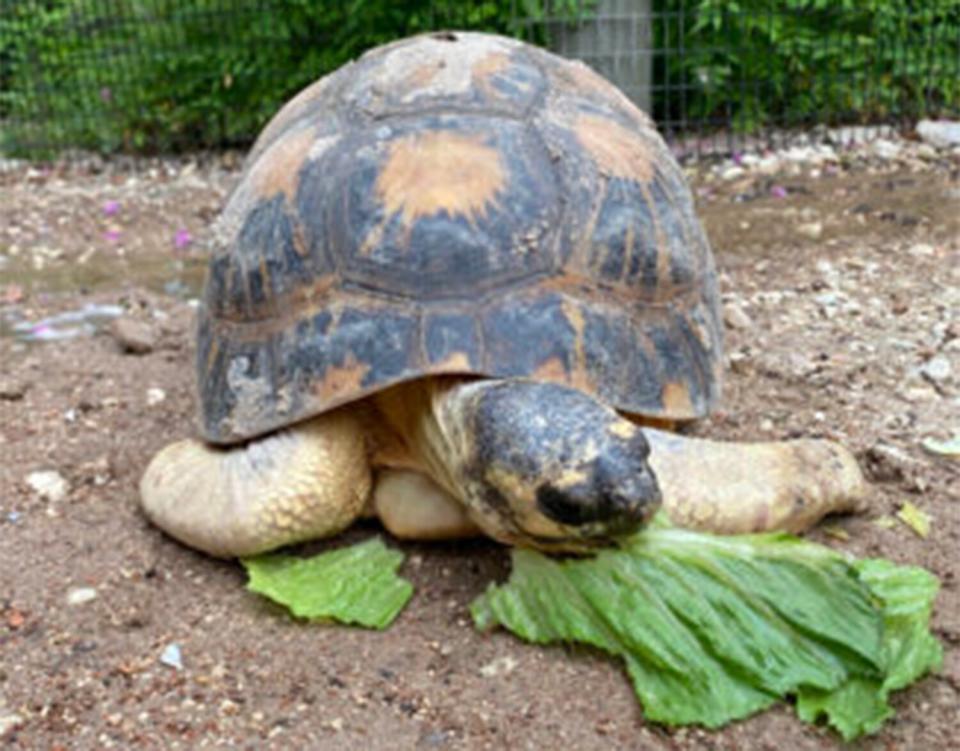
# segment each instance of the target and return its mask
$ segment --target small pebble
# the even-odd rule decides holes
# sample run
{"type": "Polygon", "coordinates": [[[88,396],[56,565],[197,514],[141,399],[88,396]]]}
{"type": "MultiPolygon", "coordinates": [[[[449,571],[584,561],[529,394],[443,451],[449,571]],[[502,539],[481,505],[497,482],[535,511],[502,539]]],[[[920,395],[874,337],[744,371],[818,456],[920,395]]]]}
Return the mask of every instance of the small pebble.
{"type": "Polygon", "coordinates": [[[88,587],[77,587],[69,590],[66,597],[68,605],[78,605],[86,603],[96,599],[98,593],[94,588],[88,587]]]}
{"type": "Polygon", "coordinates": [[[917,243],[908,248],[907,252],[910,256],[917,257],[931,257],[935,255],[935,249],[932,245],[925,243],[917,243]]]}
{"type": "Polygon", "coordinates": [[[823,232],[823,224],[820,222],[811,222],[798,225],[796,229],[797,233],[812,240],[820,239],[823,232]]]}
{"type": "Polygon", "coordinates": [[[31,473],[26,477],[26,484],[41,497],[51,502],[58,502],[63,500],[69,492],[69,485],[65,478],[58,472],[54,470],[44,470],[31,473]]]}
{"type": "Polygon", "coordinates": [[[154,329],[147,323],[128,317],[120,317],[111,322],[110,333],[124,352],[134,354],[146,354],[153,351],[156,346],[156,334],[154,329]]]}
{"type": "Polygon", "coordinates": [[[751,358],[746,352],[740,351],[735,351],[730,353],[729,358],[729,366],[731,371],[738,374],[743,374],[749,372],[751,365],[751,358]]]}
{"type": "Polygon", "coordinates": [[[23,398],[28,388],[28,384],[22,381],[10,379],[0,379],[0,400],[13,401],[17,401],[23,398]]]}
{"type": "Polygon", "coordinates": [[[742,177],[747,172],[743,168],[737,165],[731,165],[722,170],[720,175],[721,179],[729,181],[742,177]]]}
{"type": "Polygon", "coordinates": [[[152,407],[162,403],[166,398],[166,393],[163,389],[152,387],[147,390],[147,405],[152,407]]]}
{"type": "Polygon", "coordinates": [[[23,723],[23,718],[19,715],[15,713],[9,714],[0,714],[0,738],[20,727],[23,723]]]}
{"type": "Polygon", "coordinates": [[[159,659],[162,664],[177,670],[183,670],[183,665],[181,651],[179,645],[175,643],[171,643],[165,647],[159,659]]]}
{"type": "Polygon", "coordinates": [[[479,671],[482,676],[489,678],[501,675],[509,675],[517,666],[517,661],[513,658],[509,656],[505,656],[496,659],[481,667],[479,671]]]}
{"type": "Polygon", "coordinates": [[[916,126],[916,131],[920,138],[926,142],[936,147],[945,148],[960,144],[960,122],[945,120],[936,121],[924,119],[918,122],[916,126]]]}
{"type": "Polygon", "coordinates": [[[938,382],[946,381],[951,377],[952,371],[952,367],[949,359],[942,355],[937,355],[926,362],[921,368],[921,373],[931,380],[938,382]]]}
{"type": "Polygon", "coordinates": [[[815,295],[813,298],[816,303],[822,307],[835,307],[841,302],[842,298],[840,294],[833,292],[825,292],[815,295]]]}
{"type": "Polygon", "coordinates": [[[750,317],[738,303],[734,302],[727,302],[723,308],[723,318],[728,327],[732,329],[749,329],[754,324],[750,317]]]}
{"type": "Polygon", "coordinates": [[[881,443],[876,443],[867,450],[865,457],[865,467],[868,477],[875,482],[895,482],[911,478],[918,469],[918,462],[902,450],[889,444],[881,443]]]}
{"type": "Polygon", "coordinates": [[[872,150],[874,154],[881,159],[886,160],[892,160],[899,156],[901,152],[901,148],[900,144],[883,138],[880,138],[872,143],[872,150]]]}

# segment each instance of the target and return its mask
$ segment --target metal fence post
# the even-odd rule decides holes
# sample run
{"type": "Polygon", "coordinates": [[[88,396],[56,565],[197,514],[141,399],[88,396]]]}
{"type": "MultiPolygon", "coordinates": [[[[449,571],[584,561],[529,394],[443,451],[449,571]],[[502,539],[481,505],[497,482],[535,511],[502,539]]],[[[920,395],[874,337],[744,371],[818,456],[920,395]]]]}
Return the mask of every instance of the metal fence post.
{"type": "MultiPolygon", "coordinates": [[[[592,2],[578,1],[576,18],[554,14],[548,15],[544,22],[548,43],[552,50],[566,57],[579,59],[588,64],[619,87],[644,111],[652,112],[653,24],[650,0],[596,0],[592,2]]],[[[572,5],[555,1],[549,4],[554,8],[572,5]]]]}

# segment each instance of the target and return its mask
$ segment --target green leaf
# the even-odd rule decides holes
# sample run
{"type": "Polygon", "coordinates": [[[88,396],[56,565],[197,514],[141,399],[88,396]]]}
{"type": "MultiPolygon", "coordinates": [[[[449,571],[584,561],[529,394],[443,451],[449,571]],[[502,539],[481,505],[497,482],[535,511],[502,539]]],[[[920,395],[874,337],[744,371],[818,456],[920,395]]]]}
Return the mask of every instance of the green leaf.
{"type": "Polygon", "coordinates": [[[825,716],[832,726],[848,741],[865,734],[876,732],[894,713],[879,689],[880,685],[879,681],[861,678],[851,678],[833,691],[820,691],[802,688],[798,692],[796,708],[798,715],[802,720],[813,723],[825,716]]]}
{"type": "Polygon", "coordinates": [[[372,538],[366,542],[320,554],[310,558],[301,558],[285,555],[267,555],[242,560],[249,576],[248,589],[287,607],[295,616],[312,620],[333,620],[346,624],[354,624],[370,628],[383,629],[390,625],[412,596],[412,585],[395,574],[404,559],[400,552],[387,548],[379,538],[372,538]]]}
{"type": "Polygon", "coordinates": [[[928,537],[930,531],[931,519],[928,514],[910,502],[905,502],[897,513],[897,517],[914,531],[919,537],[924,538],[928,537]]]}
{"type": "Polygon", "coordinates": [[[537,643],[574,642],[589,644],[623,659],[647,719],[672,725],[695,723],[714,728],[756,712],[789,695],[800,695],[802,718],[813,720],[823,714],[848,738],[874,730],[892,713],[885,701],[888,691],[907,685],[936,664],[940,647],[926,629],[937,581],[923,570],[899,568],[884,561],[855,562],[826,548],[782,534],[722,537],[656,526],[631,539],[622,549],[601,552],[595,558],[559,561],[531,551],[514,550],[512,575],[506,585],[492,586],[470,607],[477,627],[504,626],[523,639],[537,643]]]}
{"type": "Polygon", "coordinates": [[[820,692],[803,689],[798,693],[797,710],[802,719],[814,721],[823,715],[848,740],[876,731],[884,720],[895,714],[887,702],[890,692],[905,687],[928,672],[941,667],[943,656],[942,647],[929,631],[928,627],[933,602],[939,587],[938,580],[929,572],[918,567],[898,566],[884,559],[865,559],[852,564],[860,578],[882,605],[884,626],[882,647],[885,672],[883,680],[852,679],[833,692],[820,692]]]}

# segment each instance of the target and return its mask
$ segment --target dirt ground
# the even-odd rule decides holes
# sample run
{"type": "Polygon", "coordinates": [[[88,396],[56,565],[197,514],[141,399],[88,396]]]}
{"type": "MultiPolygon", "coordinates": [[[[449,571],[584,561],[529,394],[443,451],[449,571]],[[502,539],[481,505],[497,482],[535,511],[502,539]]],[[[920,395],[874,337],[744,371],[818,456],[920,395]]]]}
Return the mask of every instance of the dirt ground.
{"type": "MultiPolygon", "coordinates": [[[[619,665],[592,650],[527,646],[504,632],[481,634],[472,628],[467,605],[492,581],[508,575],[508,554],[494,543],[400,545],[417,594],[392,628],[382,633],[298,623],[245,589],[241,566],[196,554],[153,530],[137,510],[137,480],[153,452],[193,429],[191,322],[210,222],[238,174],[232,154],[197,161],[81,162],[55,169],[15,165],[0,174],[0,747],[30,749],[368,748],[575,749],[818,749],[839,746],[834,733],[802,724],[783,706],[716,732],[648,726],[619,665]],[[56,322],[30,329],[24,326],[91,303],[123,306],[125,318],[144,324],[118,337],[105,327],[58,340],[56,322]],[[123,341],[146,352],[125,352],[123,341]]],[[[827,521],[810,535],[836,549],[928,567],[943,581],[932,625],[947,649],[943,671],[896,695],[897,717],[859,749],[956,749],[960,700],[960,463],[925,452],[921,441],[960,431],[960,156],[899,142],[892,147],[823,153],[808,149],[760,160],[689,168],[698,201],[722,271],[729,365],[723,410],[695,430],[725,438],[833,437],[852,447],[872,481],[869,513],[827,521]],[[895,516],[908,501],[932,518],[925,540],[895,516]]],[[[378,530],[367,524],[346,536],[357,541],[378,530]]]]}

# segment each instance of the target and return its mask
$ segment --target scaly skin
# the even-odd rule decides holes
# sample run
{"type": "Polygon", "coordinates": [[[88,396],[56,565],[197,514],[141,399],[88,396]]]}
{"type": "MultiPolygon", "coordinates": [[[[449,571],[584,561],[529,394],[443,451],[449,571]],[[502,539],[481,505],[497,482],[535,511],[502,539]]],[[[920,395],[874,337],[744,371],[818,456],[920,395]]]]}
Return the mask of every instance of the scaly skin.
{"type": "Polygon", "coordinates": [[[674,524],[710,532],[803,531],[827,513],[859,509],[866,487],[853,455],[836,443],[809,440],[746,444],[693,439],[637,425],[592,397],[569,387],[520,379],[468,381],[433,379],[410,382],[377,395],[374,403],[347,406],[235,449],[213,449],[196,440],[173,443],[154,457],[141,482],[142,507],[153,522],[184,543],[216,556],[245,556],[296,542],[338,534],[366,510],[378,515],[388,530],[406,539],[443,539],[484,534],[506,543],[552,551],[584,552],[642,527],[662,502],[674,524]],[[372,472],[379,478],[371,496],[372,472]]]}
{"type": "Polygon", "coordinates": [[[176,442],[162,449],[150,462],[140,482],[141,505],[148,517],[164,531],[189,546],[219,557],[249,556],[291,543],[335,535],[352,524],[362,512],[370,492],[371,478],[362,423],[349,411],[339,410],[232,450],[215,448],[193,439],[176,442]]]}
{"type": "Polygon", "coordinates": [[[736,534],[777,530],[799,533],[806,530],[827,514],[862,510],[867,486],[855,459],[847,449],[834,442],[808,439],[761,443],[729,443],[686,437],[645,427],[644,433],[651,447],[650,464],[659,481],[664,500],[664,509],[673,523],[681,527],[720,534],[736,534]]]}
{"type": "Polygon", "coordinates": [[[524,379],[461,381],[432,379],[385,392],[377,398],[378,407],[396,431],[406,437],[411,453],[419,457],[434,480],[465,507],[469,517],[486,535],[507,544],[557,551],[582,551],[609,543],[616,537],[642,527],[660,505],[660,495],[646,462],[648,449],[640,429],[597,400],[580,391],[565,386],[524,379]]]}

